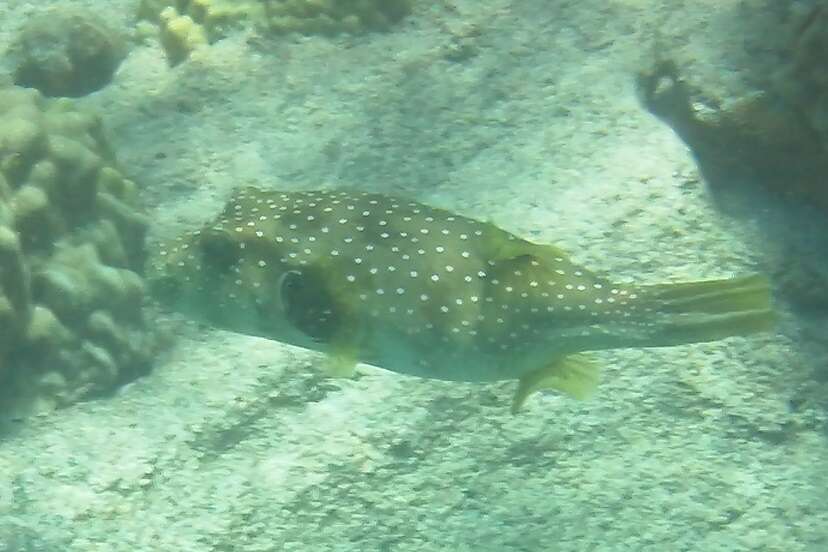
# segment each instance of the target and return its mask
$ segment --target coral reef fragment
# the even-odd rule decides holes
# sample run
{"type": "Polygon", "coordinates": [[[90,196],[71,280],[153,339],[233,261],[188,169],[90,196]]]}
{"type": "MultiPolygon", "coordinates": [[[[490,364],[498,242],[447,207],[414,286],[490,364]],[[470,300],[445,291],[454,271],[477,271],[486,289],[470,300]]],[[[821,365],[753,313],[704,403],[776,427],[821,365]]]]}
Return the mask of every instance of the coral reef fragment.
{"type": "Polygon", "coordinates": [[[179,63],[205,41],[212,43],[224,37],[234,29],[252,26],[272,34],[298,33],[312,35],[334,35],[344,33],[358,34],[363,32],[387,30],[410,13],[413,6],[413,0],[267,0],[263,1],[241,0],[142,0],[138,9],[138,18],[158,24],[161,42],[171,64],[179,63]]]}

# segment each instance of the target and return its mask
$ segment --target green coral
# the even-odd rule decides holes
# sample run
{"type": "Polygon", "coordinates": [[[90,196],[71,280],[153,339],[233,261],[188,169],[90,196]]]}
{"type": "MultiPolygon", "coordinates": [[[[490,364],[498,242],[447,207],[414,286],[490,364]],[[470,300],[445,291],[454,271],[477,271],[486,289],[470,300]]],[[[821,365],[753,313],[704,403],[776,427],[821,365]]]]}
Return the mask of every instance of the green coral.
{"type": "Polygon", "coordinates": [[[272,33],[293,33],[333,35],[341,33],[358,33],[375,30],[386,30],[411,12],[413,0],[179,0],[141,0],[138,11],[139,18],[157,23],[162,28],[162,43],[165,31],[168,37],[164,47],[172,62],[188,51],[186,35],[203,34],[211,43],[225,36],[234,28],[251,25],[272,33]],[[171,41],[169,28],[172,21],[180,28],[172,33],[178,37],[171,41]]]}
{"type": "Polygon", "coordinates": [[[108,390],[148,369],[152,338],[142,319],[144,243],[147,222],[137,206],[135,184],[118,171],[113,154],[106,144],[98,117],[76,110],[69,100],[47,100],[35,90],[15,87],[0,89],[0,326],[0,414],[59,406],[108,390]]]}

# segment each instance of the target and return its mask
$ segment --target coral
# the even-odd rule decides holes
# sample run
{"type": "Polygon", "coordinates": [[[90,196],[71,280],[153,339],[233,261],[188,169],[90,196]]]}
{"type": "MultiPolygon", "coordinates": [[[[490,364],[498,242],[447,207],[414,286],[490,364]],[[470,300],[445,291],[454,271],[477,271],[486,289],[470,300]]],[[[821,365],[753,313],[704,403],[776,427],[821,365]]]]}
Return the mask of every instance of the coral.
{"type": "Polygon", "coordinates": [[[59,406],[108,390],[148,369],[152,338],[142,320],[144,239],[147,224],[136,204],[135,184],[121,175],[103,136],[100,121],[94,116],[74,109],[69,99],[47,100],[35,90],[13,87],[0,89],[0,328],[0,414],[59,406]]]}
{"type": "Polygon", "coordinates": [[[126,54],[125,39],[94,14],[76,10],[53,9],[27,21],[9,49],[15,84],[38,89],[46,96],[79,97],[98,90],[108,84],[126,54]]]}
{"type": "Polygon", "coordinates": [[[383,30],[405,17],[412,9],[412,0],[282,0],[264,3],[266,12],[267,26],[272,30],[278,32],[298,32],[310,34],[335,34],[341,32],[357,33],[366,30],[383,30]]]}
{"type": "Polygon", "coordinates": [[[138,9],[138,18],[158,23],[163,12],[171,7],[178,16],[190,17],[209,34],[211,41],[218,39],[230,28],[241,25],[246,21],[261,21],[265,17],[264,2],[251,0],[141,0],[138,9]]]}
{"type": "Polygon", "coordinates": [[[206,37],[212,43],[226,35],[233,28],[250,24],[273,33],[333,34],[346,33],[358,33],[373,30],[385,30],[411,12],[413,0],[193,0],[141,0],[138,11],[139,18],[157,23],[161,29],[162,44],[171,62],[193,50],[187,45],[191,40],[188,36],[206,37]],[[171,25],[178,28],[171,31],[171,25]],[[164,32],[168,36],[164,42],[164,32]]]}
{"type": "Polygon", "coordinates": [[[187,59],[194,50],[208,44],[207,34],[202,26],[194,22],[190,16],[179,14],[175,8],[170,6],[162,10],[159,16],[160,40],[163,48],[171,65],[175,65],[187,59]]]}
{"type": "Polygon", "coordinates": [[[828,0],[810,0],[805,2],[786,3],[770,14],[767,25],[755,30],[757,44],[762,44],[773,53],[767,60],[745,68],[760,90],[726,103],[707,99],[682,79],[674,62],[661,61],[653,71],[639,75],[638,85],[644,105],[671,126],[691,148],[707,180],[713,188],[735,182],[759,185],[775,193],[828,211],[828,66],[825,62],[825,54],[828,49],[828,0]],[[767,38],[770,32],[780,38],[773,40],[767,38]]]}

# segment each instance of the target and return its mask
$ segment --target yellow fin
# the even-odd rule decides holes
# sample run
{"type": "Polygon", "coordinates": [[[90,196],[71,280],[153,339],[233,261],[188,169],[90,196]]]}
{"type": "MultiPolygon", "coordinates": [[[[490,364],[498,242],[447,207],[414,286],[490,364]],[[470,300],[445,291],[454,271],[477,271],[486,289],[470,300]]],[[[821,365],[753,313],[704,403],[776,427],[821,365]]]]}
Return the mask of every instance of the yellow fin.
{"type": "Polygon", "coordinates": [[[520,378],[518,388],[514,397],[511,410],[513,414],[518,412],[528,397],[535,392],[544,389],[554,389],[565,393],[577,399],[586,399],[594,392],[598,384],[599,372],[598,368],[590,358],[585,355],[578,354],[558,359],[535,371],[527,374],[520,378]]]}
{"type": "Polygon", "coordinates": [[[354,376],[357,362],[356,355],[345,352],[331,353],[327,358],[324,365],[324,369],[327,375],[337,378],[349,378],[354,376]]]}
{"type": "Polygon", "coordinates": [[[771,286],[767,277],[760,274],[726,279],[639,286],[636,290],[642,299],[658,316],[658,329],[645,346],[662,346],[718,340],[727,337],[771,330],[777,318],[772,305],[771,286]]]}

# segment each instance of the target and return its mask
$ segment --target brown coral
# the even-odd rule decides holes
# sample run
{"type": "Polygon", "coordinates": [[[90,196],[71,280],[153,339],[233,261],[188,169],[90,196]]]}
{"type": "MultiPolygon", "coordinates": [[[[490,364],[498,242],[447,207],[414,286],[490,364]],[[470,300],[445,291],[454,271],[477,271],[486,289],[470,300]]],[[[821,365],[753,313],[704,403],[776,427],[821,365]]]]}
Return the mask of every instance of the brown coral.
{"type": "Polygon", "coordinates": [[[13,67],[15,84],[38,89],[46,96],[59,96],[78,97],[94,92],[109,83],[126,54],[126,44],[122,36],[94,14],[77,10],[53,9],[28,20],[10,48],[9,54],[13,67]]]}
{"type": "Polygon", "coordinates": [[[0,325],[0,412],[6,413],[64,404],[105,391],[147,369],[151,338],[142,321],[143,282],[141,278],[146,222],[137,206],[135,184],[122,176],[103,138],[100,122],[95,116],[76,110],[68,100],[45,100],[37,91],[14,87],[0,90],[0,325]]]}

